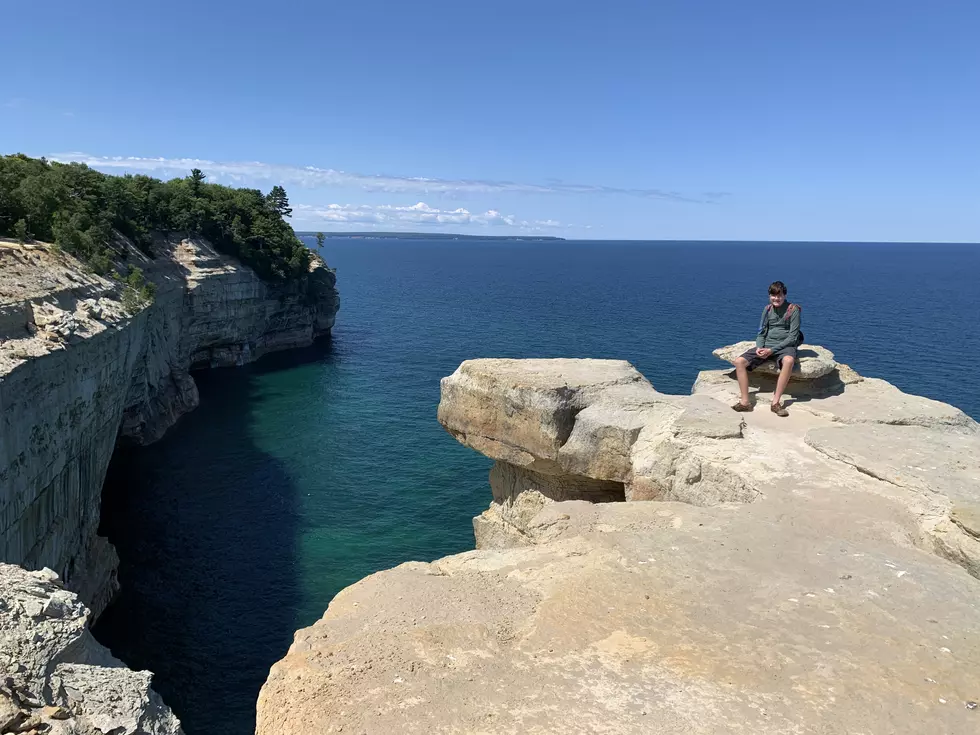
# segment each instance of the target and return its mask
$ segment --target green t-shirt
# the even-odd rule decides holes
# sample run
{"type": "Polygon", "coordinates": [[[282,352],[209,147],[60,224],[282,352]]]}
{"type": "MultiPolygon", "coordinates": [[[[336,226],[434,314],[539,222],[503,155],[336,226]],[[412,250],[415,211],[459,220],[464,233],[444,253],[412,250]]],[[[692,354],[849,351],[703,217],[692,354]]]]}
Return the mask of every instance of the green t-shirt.
{"type": "Polygon", "coordinates": [[[775,352],[789,346],[796,346],[800,332],[800,308],[794,308],[788,320],[784,317],[790,305],[787,301],[781,306],[777,308],[768,306],[764,308],[756,341],[757,347],[769,348],[775,352]]]}

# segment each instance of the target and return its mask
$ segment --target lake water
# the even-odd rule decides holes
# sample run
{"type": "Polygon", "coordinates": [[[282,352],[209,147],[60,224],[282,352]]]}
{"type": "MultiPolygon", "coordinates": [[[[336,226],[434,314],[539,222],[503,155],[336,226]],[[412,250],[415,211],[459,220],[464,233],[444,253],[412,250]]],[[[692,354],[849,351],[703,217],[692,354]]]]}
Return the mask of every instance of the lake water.
{"type": "Polygon", "coordinates": [[[198,373],[202,405],[153,447],[115,455],[105,489],[103,529],[120,551],[123,593],[98,624],[96,635],[131,666],[154,670],[156,687],[181,718],[188,735],[247,735],[253,731],[255,698],[270,666],[284,654],[296,629],[316,621],[337,591],[368,574],[410,560],[427,560],[473,548],[471,518],[488,506],[488,460],[459,445],[435,422],[440,380],[463,360],[477,357],[598,357],[628,359],[663,392],[688,393],[699,370],[722,367],[710,353],[717,346],[752,337],[772,279],[787,282],[790,300],[801,303],[807,341],[823,344],[864,375],[883,377],[905,390],[948,401],[980,419],[980,378],[972,363],[980,354],[980,245],[448,241],[328,239],[324,255],[337,270],[343,304],[332,339],[307,350],[272,356],[245,368],[198,373]]]}

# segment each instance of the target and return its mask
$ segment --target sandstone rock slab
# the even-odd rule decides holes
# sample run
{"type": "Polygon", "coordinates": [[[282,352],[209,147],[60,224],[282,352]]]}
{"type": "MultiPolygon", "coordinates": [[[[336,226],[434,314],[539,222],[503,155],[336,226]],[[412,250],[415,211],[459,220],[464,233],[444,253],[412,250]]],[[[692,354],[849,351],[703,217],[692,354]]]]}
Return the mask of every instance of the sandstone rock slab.
{"type": "Polygon", "coordinates": [[[805,436],[806,443],[824,454],[853,466],[864,473],[893,484],[918,491],[945,495],[955,502],[980,503],[980,436],[946,432],[915,426],[874,425],[870,426],[853,425],[811,429],[805,436]]]}
{"type": "Polygon", "coordinates": [[[258,700],[257,735],[317,735],[321,733],[550,732],[656,733],[686,735],[868,732],[916,735],[926,732],[971,733],[978,715],[966,706],[980,686],[980,618],[976,582],[957,567],[913,550],[843,542],[822,528],[817,533],[727,512],[653,503],[592,505],[585,526],[574,525],[584,503],[553,503],[541,513],[569,512],[567,533],[530,547],[469,552],[428,564],[407,564],[369,577],[339,594],[319,623],[298,632],[287,656],[274,666],[258,700]]]}
{"type": "Polygon", "coordinates": [[[980,426],[960,409],[945,403],[921,396],[906,393],[884,380],[873,378],[866,378],[860,382],[846,386],[845,390],[835,395],[827,395],[819,400],[801,401],[797,407],[839,422],[853,424],[885,424],[926,427],[939,430],[972,433],[980,432],[980,426]]]}
{"type": "MultiPolygon", "coordinates": [[[[837,363],[832,352],[824,347],[817,345],[802,344],[798,348],[798,359],[791,380],[813,380],[828,375],[837,367],[837,363]]],[[[738,343],[719,348],[713,351],[714,355],[720,359],[733,364],[736,358],[751,348],[755,348],[755,341],[743,341],[738,343]]],[[[753,372],[776,376],[779,372],[774,362],[769,361],[756,368],[753,372]]]]}
{"type": "Polygon", "coordinates": [[[576,414],[588,405],[602,391],[619,385],[655,392],[644,377],[626,361],[561,359],[545,360],[480,359],[466,361],[450,376],[442,380],[438,420],[458,441],[491,457],[519,466],[544,465],[557,462],[559,450],[571,434],[576,414]]]}

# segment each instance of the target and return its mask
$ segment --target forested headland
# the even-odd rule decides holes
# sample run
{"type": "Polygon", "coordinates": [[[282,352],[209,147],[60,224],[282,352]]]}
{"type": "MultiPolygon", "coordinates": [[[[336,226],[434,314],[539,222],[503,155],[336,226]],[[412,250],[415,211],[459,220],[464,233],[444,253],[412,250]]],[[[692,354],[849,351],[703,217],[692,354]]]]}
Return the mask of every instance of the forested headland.
{"type": "Polygon", "coordinates": [[[116,232],[124,236],[149,255],[154,233],[199,235],[210,241],[219,251],[239,259],[267,281],[280,282],[305,279],[313,254],[299,239],[285,219],[291,212],[285,190],[276,185],[267,195],[256,189],[234,188],[206,182],[204,174],[196,168],[186,177],[164,181],[143,175],[110,176],[79,163],[63,164],[18,154],[0,156],[0,235],[26,242],[37,240],[52,243],[88,264],[96,273],[109,274],[123,253],[116,232]]]}

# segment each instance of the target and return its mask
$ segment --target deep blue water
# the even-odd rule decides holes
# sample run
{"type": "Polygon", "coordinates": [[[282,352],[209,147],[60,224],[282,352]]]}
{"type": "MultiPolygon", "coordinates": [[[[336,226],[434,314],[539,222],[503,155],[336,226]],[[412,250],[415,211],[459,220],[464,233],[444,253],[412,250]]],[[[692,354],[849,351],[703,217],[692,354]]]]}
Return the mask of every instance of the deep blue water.
{"type": "Polygon", "coordinates": [[[103,529],[121,552],[123,593],[97,627],[97,635],[130,665],[157,671],[156,686],[182,719],[188,735],[244,735],[254,728],[254,700],[271,664],[284,654],[295,630],[318,619],[337,590],[374,571],[409,560],[426,560],[472,548],[471,518],[489,504],[488,460],[458,445],[435,422],[440,379],[473,356],[627,358],[662,391],[688,393],[699,369],[722,367],[710,354],[714,347],[753,336],[770,280],[783,279],[802,308],[807,341],[824,344],[864,375],[884,377],[905,390],[945,400],[980,418],[980,379],[972,364],[980,353],[980,246],[935,245],[557,242],[544,243],[330,239],[324,255],[337,269],[343,304],[332,340],[307,350],[272,356],[246,368],[199,373],[201,405],[155,446],[115,456],[106,485],[103,529]]]}

